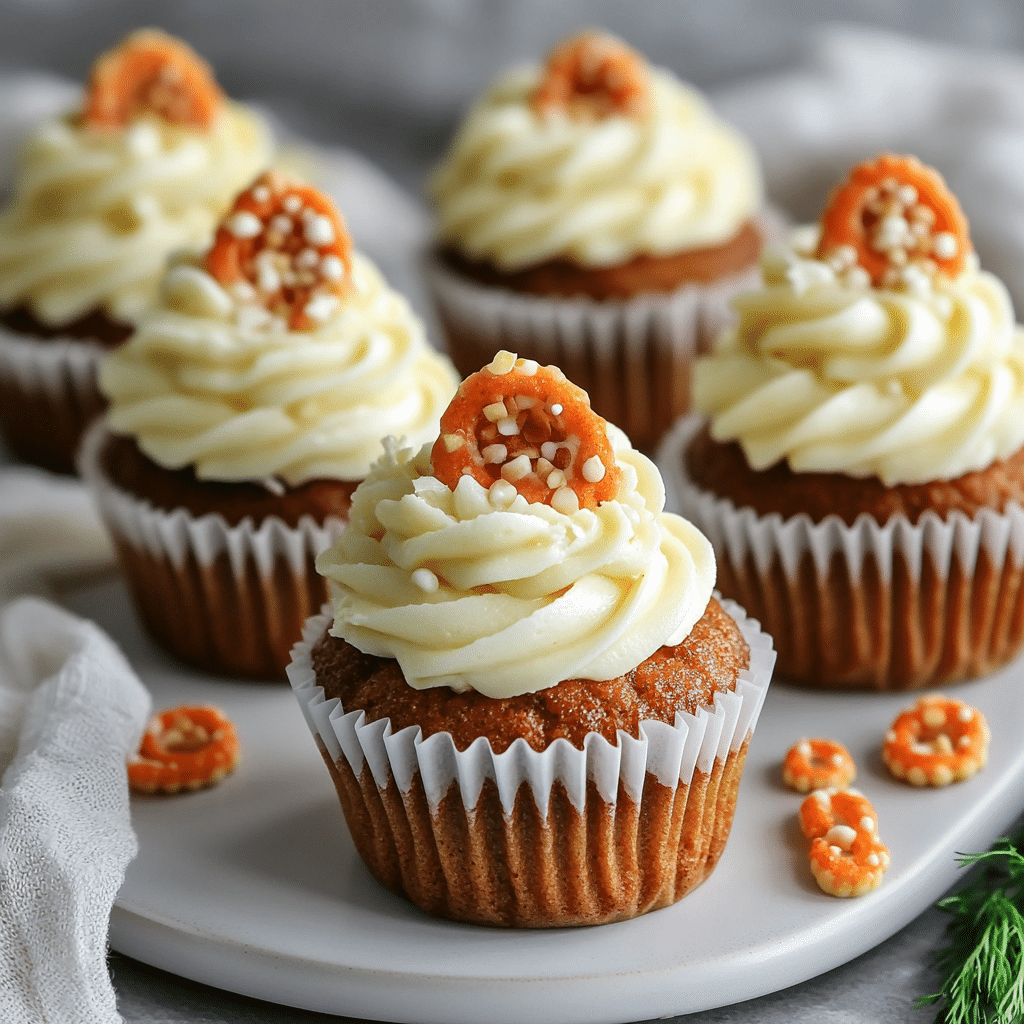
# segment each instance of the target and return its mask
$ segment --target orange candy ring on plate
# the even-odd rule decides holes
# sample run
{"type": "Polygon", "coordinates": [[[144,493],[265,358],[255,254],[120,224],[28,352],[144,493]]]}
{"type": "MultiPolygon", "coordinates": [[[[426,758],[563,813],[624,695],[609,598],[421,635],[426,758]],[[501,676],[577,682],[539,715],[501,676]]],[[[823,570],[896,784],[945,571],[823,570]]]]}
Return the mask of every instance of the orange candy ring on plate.
{"type": "Polygon", "coordinates": [[[92,68],[86,91],[82,117],[85,125],[98,130],[115,130],[124,128],[142,114],[153,113],[170,123],[197,129],[209,129],[224,99],[209,67],[186,43],[156,29],[145,29],[130,34],[116,48],[98,57],[92,68]]]}
{"type": "Polygon", "coordinates": [[[220,710],[211,706],[182,706],[163,711],[152,717],[143,735],[139,751],[128,763],[128,779],[130,788],[138,792],[170,794],[193,790],[216,783],[233,770],[239,759],[240,748],[234,725],[220,710]]]}
{"type": "Polygon", "coordinates": [[[783,763],[783,778],[786,784],[798,792],[804,793],[818,789],[844,789],[856,778],[856,768],[853,758],[842,744],[828,739],[805,739],[797,742],[786,754],[783,763]]]}
{"type": "Polygon", "coordinates": [[[441,432],[431,451],[433,475],[453,490],[466,474],[488,489],[504,480],[529,501],[546,503],[567,515],[581,508],[591,508],[618,495],[621,474],[603,419],[592,411],[586,391],[568,381],[560,369],[517,357],[514,353],[500,351],[489,365],[465,379],[441,418],[441,432]]]}
{"type": "Polygon", "coordinates": [[[587,30],[567,39],[549,54],[542,78],[532,96],[532,106],[540,113],[561,108],[576,116],[581,115],[601,118],[617,113],[635,117],[646,108],[649,98],[649,78],[644,58],[616,37],[598,30],[587,30]]]}
{"type": "Polygon", "coordinates": [[[860,896],[878,887],[890,862],[889,851],[879,838],[877,816],[871,803],[859,791],[820,789],[811,793],[802,803],[799,814],[802,831],[811,841],[809,859],[811,870],[820,888],[827,893],[840,897],[860,896]]]}
{"type": "Polygon", "coordinates": [[[264,173],[237,198],[233,207],[221,222],[205,262],[210,275],[240,298],[253,302],[281,320],[292,331],[310,330],[331,318],[350,287],[352,243],[342,217],[331,200],[324,193],[288,175],[273,170],[264,173]]]}
{"type": "Polygon", "coordinates": [[[884,739],[882,756],[891,774],[916,786],[943,786],[970,778],[986,764],[990,732],[983,714],[976,709],[958,700],[937,694],[921,696],[913,706],[905,710],[894,720],[884,739]]]}
{"type": "Polygon", "coordinates": [[[852,168],[847,181],[833,193],[820,221],[821,233],[817,255],[842,271],[859,265],[875,287],[892,287],[908,280],[908,272],[931,276],[938,272],[952,279],[962,272],[968,255],[972,252],[968,223],[955,196],[950,191],[939,173],[912,157],[887,154],[852,168]]]}

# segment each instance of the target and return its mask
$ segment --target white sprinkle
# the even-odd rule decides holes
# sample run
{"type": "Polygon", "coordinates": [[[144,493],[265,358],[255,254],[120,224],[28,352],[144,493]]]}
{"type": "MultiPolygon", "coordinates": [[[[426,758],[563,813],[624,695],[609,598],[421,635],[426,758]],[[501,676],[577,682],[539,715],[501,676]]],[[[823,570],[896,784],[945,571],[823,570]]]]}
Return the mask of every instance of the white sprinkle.
{"type": "Polygon", "coordinates": [[[485,368],[490,371],[492,375],[499,376],[509,374],[515,366],[516,362],[516,355],[506,350],[501,350],[495,354],[492,360],[485,368]]]}
{"type": "Polygon", "coordinates": [[[887,742],[894,743],[898,739],[896,732],[890,729],[885,735],[885,739],[887,742]]]}
{"type": "Polygon", "coordinates": [[[488,421],[494,423],[500,420],[507,418],[508,414],[507,410],[503,402],[499,401],[483,407],[483,412],[488,421]]]}
{"type": "Polygon", "coordinates": [[[287,215],[279,214],[273,217],[270,222],[271,229],[277,231],[286,236],[292,233],[293,227],[292,221],[287,215]]]}
{"type": "Polygon", "coordinates": [[[966,747],[970,746],[971,740],[969,736],[963,734],[958,741],[958,745],[962,747],[966,747]]]}
{"type": "Polygon", "coordinates": [[[841,766],[844,762],[842,755],[838,753],[834,753],[830,759],[832,764],[836,766],[841,766]]]}
{"type": "Polygon", "coordinates": [[[864,816],[859,822],[861,829],[870,832],[874,832],[876,827],[875,822],[870,816],[864,816]]]}
{"type": "Polygon", "coordinates": [[[896,196],[899,202],[907,207],[912,207],[917,203],[918,197],[918,191],[913,185],[907,184],[903,184],[897,189],[896,196]]]}
{"type": "Polygon", "coordinates": [[[532,408],[537,404],[537,400],[535,398],[528,396],[517,396],[515,399],[516,406],[518,410],[528,410],[532,408]]]}
{"type": "Polygon", "coordinates": [[[438,591],[439,587],[439,582],[438,578],[430,569],[420,567],[413,572],[411,576],[413,582],[418,588],[427,593],[434,593],[438,591]]]}
{"type": "Polygon", "coordinates": [[[528,457],[522,454],[516,458],[504,464],[501,469],[501,475],[503,479],[513,482],[522,479],[533,471],[528,457]]]}
{"type": "Polygon", "coordinates": [[[293,215],[297,214],[301,211],[303,206],[301,198],[295,194],[290,194],[284,198],[282,205],[284,210],[288,213],[293,215]]]}
{"type": "Polygon", "coordinates": [[[541,446],[541,455],[548,460],[553,460],[557,452],[558,448],[557,443],[550,441],[544,441],[541,446]]]}
{"type": "Polygon", "coordinates": [[[252,189],[251,196],[259,203],[265,203],[269,201],[271,197],[271,193],[268,187],[264,185],[259,185],[252,189]]]}
{"type": "Polygon", "coordinates": [[[592,455],[584,464],[582,468],[582,474],[585,480],[591,483],[596,483],[602,480],[606,474],[606,468],[603,462],[598,455],[592,455]]]}
{"type": "Polygon", "coordinates": [[[566,479],[564,473],[557,469],[553,469],[548,475],[545,482],[548,488],[555,490],[566,485],[566,479]]]}
{"type": "Polygon", "coordinates": [[[579,505],[578,498],[574,490],[567,486],[563,486],[554,492],[551,498],[550,504],[552,508],[564,515],[571,515],[579,511],[579,505]]]}
{"type": "Polygon", "coordinates": [[[314,248],[305,248],[296,255],[295,260],[296,266],[301,269],[311,269],[317,266],[320,261],[319,253],[314,248]]]}
{"type": "Polygon", "coordinates": [[[230,285],[230,292],[235,299],[240,302],[246,302],[255,300],[257,295],[256,291],[250,283],[246,280],[240,280],[230,285]]]}
{"type": "Polygon", "coordinates": [[[344,265],[340,258],[332,253],[324,256],[320,264],[320,272],[322,277],[326,280],[334,281],[341,280],[344,276],[344,265]]]}
{"type": "Polygon", "coordinates": [[[516,368],[518,373],[527,376],[531,376],[535,375],[540,365],[536,361],[529,359],[523,359],[517,362],[516,368]]]}
{"type": "Polygon", "coordinates": [[[938,707],[928,707],[923,711],[922,718],[923,722],[928,726],[932,728],[938,728],[945,724],[946,720],[946,714],[944,710],[938,707]]]}
{"type": "Polygon", "coordinates": [[[839,856],[844,851],[839,847],[834,845],[830,845],[829,849],[833,856],[839,856]]]}
{"type": "Polygon", "coordinates": [[[878,856],[874,853],[870,853],[866,859],[867,863],[873,867],[878,866],[880,862],[878,856]]]}
{"type": "Polygon", "coordinates": [[[324,323],[332,317],[339,305],[339,300],[337,296],[330,294],[316,295],[304,306],[304,314],[316,323],[324,323]]]}
{"type": "Polygon", "coordinates": [[[444,446],[447,452],[451,453],[459,449],[465,444],[465,440],[463,436],[455,434],[444,434],[442,438],[444,446]]]}
{"type": "Polygon", "coordinates": [[[223,224],[230,234],[239,239],[255,238],[263,232],[263,225],[259,218],[248,211],[239,211],[231,215],[223,224]]]}
{"type": "Polygon", "coordinates": [[[560,403],[555,403],[550,406],[550,412],[554,415],[561,415],[563,411],[563,407],[560,403]]]}
{"type": "Polygon", "coordinates": [[[824,838],[827,842],[844,850],[849,850],[856,838],[856,831],[848,825],[834,825],[826,834],[824,838]]]}
{"type": "Polygon", "coordinates": [[[946,232],[940,232],[934,236],[932,243],[932,251],[937,258],[941,260],[947,260],[956,256],[958,251],[958,245],[956,237],[952,233],[946,232]]]}
{"type": "Polygon", "coordinates": [[[304,227],[304,237],[306,241],[315,246],[323,246],[331,244],[335,239],[334,227],[330,219],[322,214],[306,219],[304,227]]]}
{"type": "Polygon", "coordinates": [[[970,722],[974,716],[974,710],[969,707],[963,707],[957,711],[957,718],[962,722],[970,722]]]}
{"type": "Polygon", "coordinates": [[[275,267],[270,263],[266,261],[257,263],[258,277],[257,285],[260,291],[267,293],[273,293],[281,288],[281,279],[275,267]]]}
{"type": "Polygon", "coordinates": [[[504,463],[508,456],[508,450],[506,445],[502,444],[491,444],[482,449],[481,454],[485,464],[499,464],[504,463]]]}
{"type": "Polygon", "coordinates": [[[496,425],[499,433],[504,436],[514,436],[520,434],[520,429],[515,418],[511,417],[507,417],[497,421],[496,425]]]}

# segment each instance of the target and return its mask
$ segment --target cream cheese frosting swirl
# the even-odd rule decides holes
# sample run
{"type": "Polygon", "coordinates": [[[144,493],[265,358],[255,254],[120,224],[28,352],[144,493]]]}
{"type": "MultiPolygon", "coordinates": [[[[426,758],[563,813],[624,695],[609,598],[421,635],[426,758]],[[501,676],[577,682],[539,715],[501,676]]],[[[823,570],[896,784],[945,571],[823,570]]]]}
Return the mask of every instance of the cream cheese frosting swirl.
{"type": "Polygon", "coordinates": [[[335,544],[320,556],[317,569],[329,580],[335,615],[332,631],[366,653],[397,659],[411,687],[446,686],[501,698],[537,691],[569,678],[608,680],[630,671],[664,645],[681,643],[706,609],[715,580],[715,559],[708,540],[684,518],[663,512],[664,488],[658,471],[614,426],[608,429],[623,476],[617,498],[566,515],[541,502],[530,503],[503,480],[487,488],[465,475],[453,491],[431,475],[429,445],[416,454],[389,441],[386,452],[354,494],[349,523],[335,544]]]}
{"type": "Polygon", "coordinates": [[[567,258],[585,266],[613,266],[641,254],[666,255],[728,241],[761,205],[761,180],[756,158],[739,133],[715,117],[699,94],[665,69],[649,68],[650,96],[644,111],[637,115],[612,114],[599,119],[574,118],[563,110],[535,112],[530,101],[543,73],[539,66],[513,70],[500,77],[472,109],[432,180],[431,191],[438,215],[440,239],[470,257],[486,260],[504,270],[514,270],[556,258],[567,258]]]}
{"type": "Polygon", "coordinates": [[[738,441],[753,469],[763,469],[785,458],[796,472],[839,472],[856,477],[877,476],[888,486],[954,478],[1008,457],[1024,445],[1024,330],[1016,325],[1010,296],[997,278],[979,269],[975,258],[954,281],[939,275],[900,289],[875,288],[810,256],[816,240],[805,234],[792,254],[768,254],[762,261],[764,287],[733,300],[739,323],[719,337],[712,355],[697,361],[694,374],[694,407],[710,417],[711,436],[717,441],[738,441]]]}
{"type": "Polygon", "coordinates": [[[133,323],[155,295],[169,253],[207,244],[218,219],[240,189],[269,163],[272,155],[271,137],[260,118],[239,104],[224,102],[208,130],[200,131],[171,124],[156,115],[144,115],[122,131],[100,132],[81,125],[73,114],[42,124],[30,137],[22,152],[12,203],[0,216],[0,308],[25,303],[43,323],[57,328],[99,307],[115,320],[133,323]]]}
{"type": "Polygon", "coordinates": [[[227,289],[194,262],[184,260],[167,272],[158,302],[126,344],[100,363],[100,388],[112,401],[107,421],[113,430],[134,436],[143,452],[169,470],[191,465],[200,479],[261,481],[279,478],[292,485],[317,477],[360,480],[380,454],[383,435],[404,436],[417,445],[436,437],[440,417],[455,391],[459,380],[448,359],[430,347],[417,317],[365,256],[353,254],[352,289],[331,317],[312,330],[292,331],[278,318],[227,289]]]}

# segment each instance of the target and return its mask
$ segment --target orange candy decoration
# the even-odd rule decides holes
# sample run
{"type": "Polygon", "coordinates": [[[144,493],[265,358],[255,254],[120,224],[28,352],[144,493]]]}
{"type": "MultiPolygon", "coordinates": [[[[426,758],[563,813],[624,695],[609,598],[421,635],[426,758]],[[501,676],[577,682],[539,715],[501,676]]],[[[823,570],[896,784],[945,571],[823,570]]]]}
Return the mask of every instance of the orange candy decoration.
{"type": "Polygon", "coordinates": [[[836,741],[825,739],[802,739],[787,752],[783,762],[783,778],[787,785],[799,792],[806,793],[812,790],[829,788],[842,789],[849,785],[856,776],[856,768],[852,757],[844,746],[836,741]]]}
{"type": "Polygon", "coordinates": [[[646,63],[642,57],[620,40],[604,32],[590,29],[566,40],[553,50],[548,57],[543,77],[532,97],[533,108],[541,113],[561,107],[574,116],[591,116],[602,118],[617,113],[633,116],[642,113],[648,103],[649,83],[646,63]]]}
{"type": "Polygon", "coordinates": [[[144,113],[153,113],[172,124],[204,130],[211,126],[224,97],[208,65],[185,43],[159,30],[145,29],[130,34],[114,49],[100,56],[93,65],[87,87],[82,117],[85,125],[97,130],[116,130],[124,128],[144,113]]]}
{"type": "Polygon", "coordinates": [[[871,803],[859,791],[820,789],[810,794],[801,805],[800,820],[802,831],[812,841],[809,853],[810,867],[820,888],[827,893],[840,897],[852,897],[865,894],[878,886],[890,862],[889,851],[879,838],[877,816],[871,803]]]}
{"type": "Polygon", "coordinates": [[[587,393],[567,380],[556,366],[543,367],[502,350],[488,366],[466,378],[441,418],[441,432],[430,453],[434,476],[454,491],[463,475],[470,475],[486,489],[502,479],[508,482],[530,502],[544,502],[565,513],[595,506],[618,495],[621,474],[602,418],[592,411],[587,393]]]}
{"type": "Polygon", "coordinates": [[[968,223],[954,195],[949,190],[940,174],[913,157],[887,154],[852,168],[848,178],[832,195],[821,219],[821,233],[817,256],[845,268],[856,264],[865,270],[876,287],[893,287],[905,279],[907,267],[915,267],[926,276],[939,272],[952,279],[962,272],[967,257],[972,251],[968,223]]]}
{"type": "Polygon", "coordinates": [[[239,759],[239,743],[233,724],[219,709],[211,706],[184,706],[166,710],[152,717],[143,736],[138,753],[127,764],[129,787],[137,792],[170,794],[193,790],[216,783],[233,770],[239,759]]]}
{"type": "Polygon", "coordinates": [[[983,714],[976,709],[956,699],[933,694],[924,696],[895,719],[885,737],[882,753],[883,760],[893,775],[916,786],[943,786],[969,778],[978,772],[986,763],[990,732],[983,714]]]}
{"type": "Polygon", "coordinates": [[[267,171],[241,194],[218,228],[213,245],[206,257],[206,269],[223,285],[236,290],[284,321],[291,330],[311,330],[334,314],[339,300],[347,294],[351,277],[352,242],[339,211],[325,194],[301,181],[277,171],[267,171]]]}

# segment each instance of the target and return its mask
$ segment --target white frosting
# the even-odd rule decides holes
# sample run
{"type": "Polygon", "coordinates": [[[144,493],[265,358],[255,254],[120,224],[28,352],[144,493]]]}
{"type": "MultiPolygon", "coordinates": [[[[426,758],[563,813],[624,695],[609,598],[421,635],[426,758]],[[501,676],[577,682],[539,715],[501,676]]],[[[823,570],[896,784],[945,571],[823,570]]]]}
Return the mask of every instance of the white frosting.
{"type": "Polygon", "coordinates": [[[329,581],[336,619],[332,631],[366,653],[397,659],[409,684],[417,688],[446,685],[459,692],[471,688],[491,697],[507,697],[543,689],[569,678],[610,680],[634,668],[665,644],[680,644],[706,609],[715,580],[715,560],[709,541],[684,518],[663,512],[664,488],[656,466],[631,447],[620,430],[608,428],[624,478],[616,499],[567,515],[541,503],[530,503],[498,482],[489,490],[467,475],[453,491],[430,475],[428,446],[415,455],[392,445],[354,494],[349,524],[336,543],[319,557],[318,569],[329,581]]]}
{"type": "Polygon", "coordinates": [[[318,477],[360,480],[382,452],[381,437],[392,433],[418,445],[437,436],[440,417],[457,388],[458,378],[448,359],[429,347],[421,324],[402,297],[390,288],[370,261],[358,253],[353,254],[353,288],[326,322],[311,331],[289,331],[284,323],[236,297],[196,264],[185,261],[168,271],[158,302],[126,344],[102,361],[99,387],[111,400],[108,423],[116,431],[134,435],[142,451],[169,470],[192,464],[199,478],[223,480],[261,480],[277,476],[291,484],[318,477]]]}
{"type": "Polygon", "coordinates": [[[442,238],[470,257],[485,259],[508,271],[562,256],[587,266],[616,265],[639,254],[666,255],[728,241],[761,205],[761,181],[754,152],[733,128],[716,119],[699,94],[664,69],[650,68],[651,100],[644,114],[633,118],[618,114],[601,119],[575,119],[560,110],[537,114],[529,101],[542,73],[539,67],[509,71],[495,83],[471,111],[431,184],[442,238]]]}
{"type": "Polygon", "coordinates": [[[802,254],[766,256],[763,261],[764,287],[733,300],[739,324],[719,337],[712,355],[697,362],[694,373],[694,407],[711,418],[711,435],[718,441],[738,441],[753,469],[763,469],[785,458],[794,471],[840,472],[857,477],[876,475],[887,485],[951,479],[1010,456],[1024,445],[1024,330],[1016,325],[1011,301],[1003,284],[972,261],[958,279],[923,279],[900,291],[870,287],[809,256],[810,239],[804,238],[802,254]]]}
{"type": "Polygon", "coordinates": [[[173,125],[156,116],[144,116],[122,131],[99,132],[78,125],[70,115],[42,124],[27,141],[22,154],[12,202],[0,217],[0,307],[24,303],[46,324],[57,327],[99,307],[115,319],[132,323],[154,296],[169,253],[206,245],[220,216],[236,195],[272,158],[271,138],[260,119],[240,105],[224,102],[208,132],[173,125]]]}

